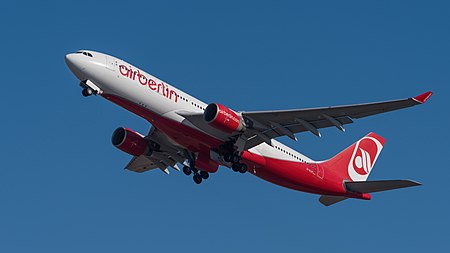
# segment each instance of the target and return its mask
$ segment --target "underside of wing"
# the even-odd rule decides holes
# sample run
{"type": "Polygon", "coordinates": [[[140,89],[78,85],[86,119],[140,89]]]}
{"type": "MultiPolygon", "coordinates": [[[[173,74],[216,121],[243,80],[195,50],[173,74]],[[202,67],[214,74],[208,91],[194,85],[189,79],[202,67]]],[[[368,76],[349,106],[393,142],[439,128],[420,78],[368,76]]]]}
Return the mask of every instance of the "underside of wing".
{"type": "Polygon", "coordinates": [[[141,173],[150,170],[158,168],[158,166],[145,156],[143,155],[139,156],[137,156],[133,157],[131,161],[126,165],[125,169],[136,172],[141,173]]]}
{"type": "Polygon", "coordinates": [[[126,165],[125,169],[139,173],[147,171],[158,168],[165,173],[169,175],[169,167],[170,167],[178,171],[181,171],[177,164],[179,163],[183,164],[187,159],[184,154],[183,150],[176,146],[170,143],[165,135],[158,131],[156,128],[152,127],[149,132],[149,133],[145,138],[159,144],[158,150],[153,150],[150,155],[142,155],[133,157],[130,162],[126,165]]]}

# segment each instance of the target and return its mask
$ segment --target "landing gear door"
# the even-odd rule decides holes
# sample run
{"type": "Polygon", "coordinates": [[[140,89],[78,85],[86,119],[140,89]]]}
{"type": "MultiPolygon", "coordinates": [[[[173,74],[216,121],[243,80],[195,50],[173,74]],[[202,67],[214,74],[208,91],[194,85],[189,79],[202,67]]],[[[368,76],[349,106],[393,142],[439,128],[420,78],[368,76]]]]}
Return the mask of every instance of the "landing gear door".
{"type": "Polygon", "coordinates": [[[110,71],[115,71],[116,65],[117,67],[117,61],[116,59],[112,57],[106,56],[106,65],[107,69],[112,70],[110,71]]]}

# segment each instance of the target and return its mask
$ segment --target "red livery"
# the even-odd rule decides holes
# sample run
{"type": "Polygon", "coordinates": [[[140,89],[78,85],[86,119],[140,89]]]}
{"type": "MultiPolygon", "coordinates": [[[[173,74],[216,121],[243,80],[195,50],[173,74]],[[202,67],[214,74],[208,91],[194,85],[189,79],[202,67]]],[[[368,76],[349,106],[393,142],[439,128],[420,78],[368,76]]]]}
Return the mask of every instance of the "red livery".
{"type": "Polygon", "coordinates": [[[97,52],[83,50],[66,55],[66,63],[69,68],[80,81],[83,96],[98,95],[128,110],[149,122],[152,126],[146,135],[140,134],[128,128],[120,127],[113,133],[112,144],[122,151],[133,156],[131,160],[126,166],[127,170],[142,173],[150,170],[159,169],[169,175],[169,167],[180,171],[180,164],[185,175],[191,175],[195,183],[199,184],[210,178],[210,173],[214,173],[220,168],[231,168],[234,172],[250,174],[278,185],[300,191],[321,195],[318,201],[327,206],[351,198],[371,200],[370,193],[406,187],[421,185],[412,180],[367,180],[385,143],[385,139],[374,133],[370,133],[329,160],[323,161],[315,161],[279,142],[275,139],[284,135],[297,141],[297,134],[308,132],[321,138],[320,129],[333,126],[344,132],[344,126],[360,118],[422,104],[430,98],[432,91],[410,98],[362,104],[304,109],[257,111],[236,111],[217,103],[207,104],[128,63],[115,57],[97,52]]]}

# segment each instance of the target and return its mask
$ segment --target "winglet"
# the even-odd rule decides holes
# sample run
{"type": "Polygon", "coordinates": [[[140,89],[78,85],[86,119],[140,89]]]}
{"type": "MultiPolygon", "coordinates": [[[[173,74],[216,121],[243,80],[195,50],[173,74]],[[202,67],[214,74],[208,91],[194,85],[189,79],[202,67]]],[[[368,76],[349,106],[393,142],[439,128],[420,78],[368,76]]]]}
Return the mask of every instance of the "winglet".
{"type": "Polygon", "coordinates": [[[413,100],[414,100],[419,103],[423,104],[424,103],[430,98],[433,93],[434,92],[429,91],[427,92],[426,92],[413,98],[413,100]]]}

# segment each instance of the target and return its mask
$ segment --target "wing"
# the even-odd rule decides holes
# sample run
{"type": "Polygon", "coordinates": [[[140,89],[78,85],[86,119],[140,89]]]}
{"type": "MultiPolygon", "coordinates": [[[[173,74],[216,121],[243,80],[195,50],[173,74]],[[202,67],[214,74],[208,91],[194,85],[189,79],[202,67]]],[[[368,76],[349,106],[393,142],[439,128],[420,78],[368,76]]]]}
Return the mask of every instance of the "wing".
{"type": "Polygon", "coordinates": [[[317,108],[294,110],[266,111],[248,112],[242,112],[243,117],[250,120],[253,124],[253,129],[249,129],[244,134],[247,138],[245,148],[248,149],[257,145],[263,142],[270,143],[270,139],[285,135],[295,140],[294,134],[305,131],[309,131],[318,136],[320,136],[318,129],[327,127],[334,126],[344,131],[343,125],[351,123],[356,119],[422,104],[432,95],[432,92],[427,92],[418,96],[411,98],[381,102],[341,106],[317,108]]]}
{"type": "Polygon", "coordinates": [[[147,156],[143,155],[133,157],[131,161],[126,165],[125,169],[136,172],[140,173],[154,169],[158,168],[165,173],[169,175],[169,167],[174,169],[180,171],[180,169],[177,164],[178,163],[182,164],[186,161],[185,152],[178,147],[170,143],[165,135],[159,132],[156,128],[152,127],[149,132],[149,133],[145,138],[152,141],[156,142],[160,145],[159,149],[152,152],[151,156],[147,156]]]}
{"type": "MultiPolygon", "coordinates": [[[[178,171],[181,171],[177,164],[178,162],[173,158],[174,154],[170,154],[165,152],[158,152],[151,155],[153,156],[146,156],[142,155],[133,157],[131,161],[126,165],[125,169],[136,172],[141,173],[150,170],[159,168],[162,171],[167,174],[170,174],[168,167],[170,167],[178,171]]],[[[179,162],[183,164],[183,161],[179,162]]]]}
{"type": "Polygon", "coordinates": [[[125,169],[129,169],[128,170],[140,173],[150,170],[158,168],[158,166],[145,156],[141,155],[142,156],[134,156],[130,162],[126,165],[125,169]]]}

